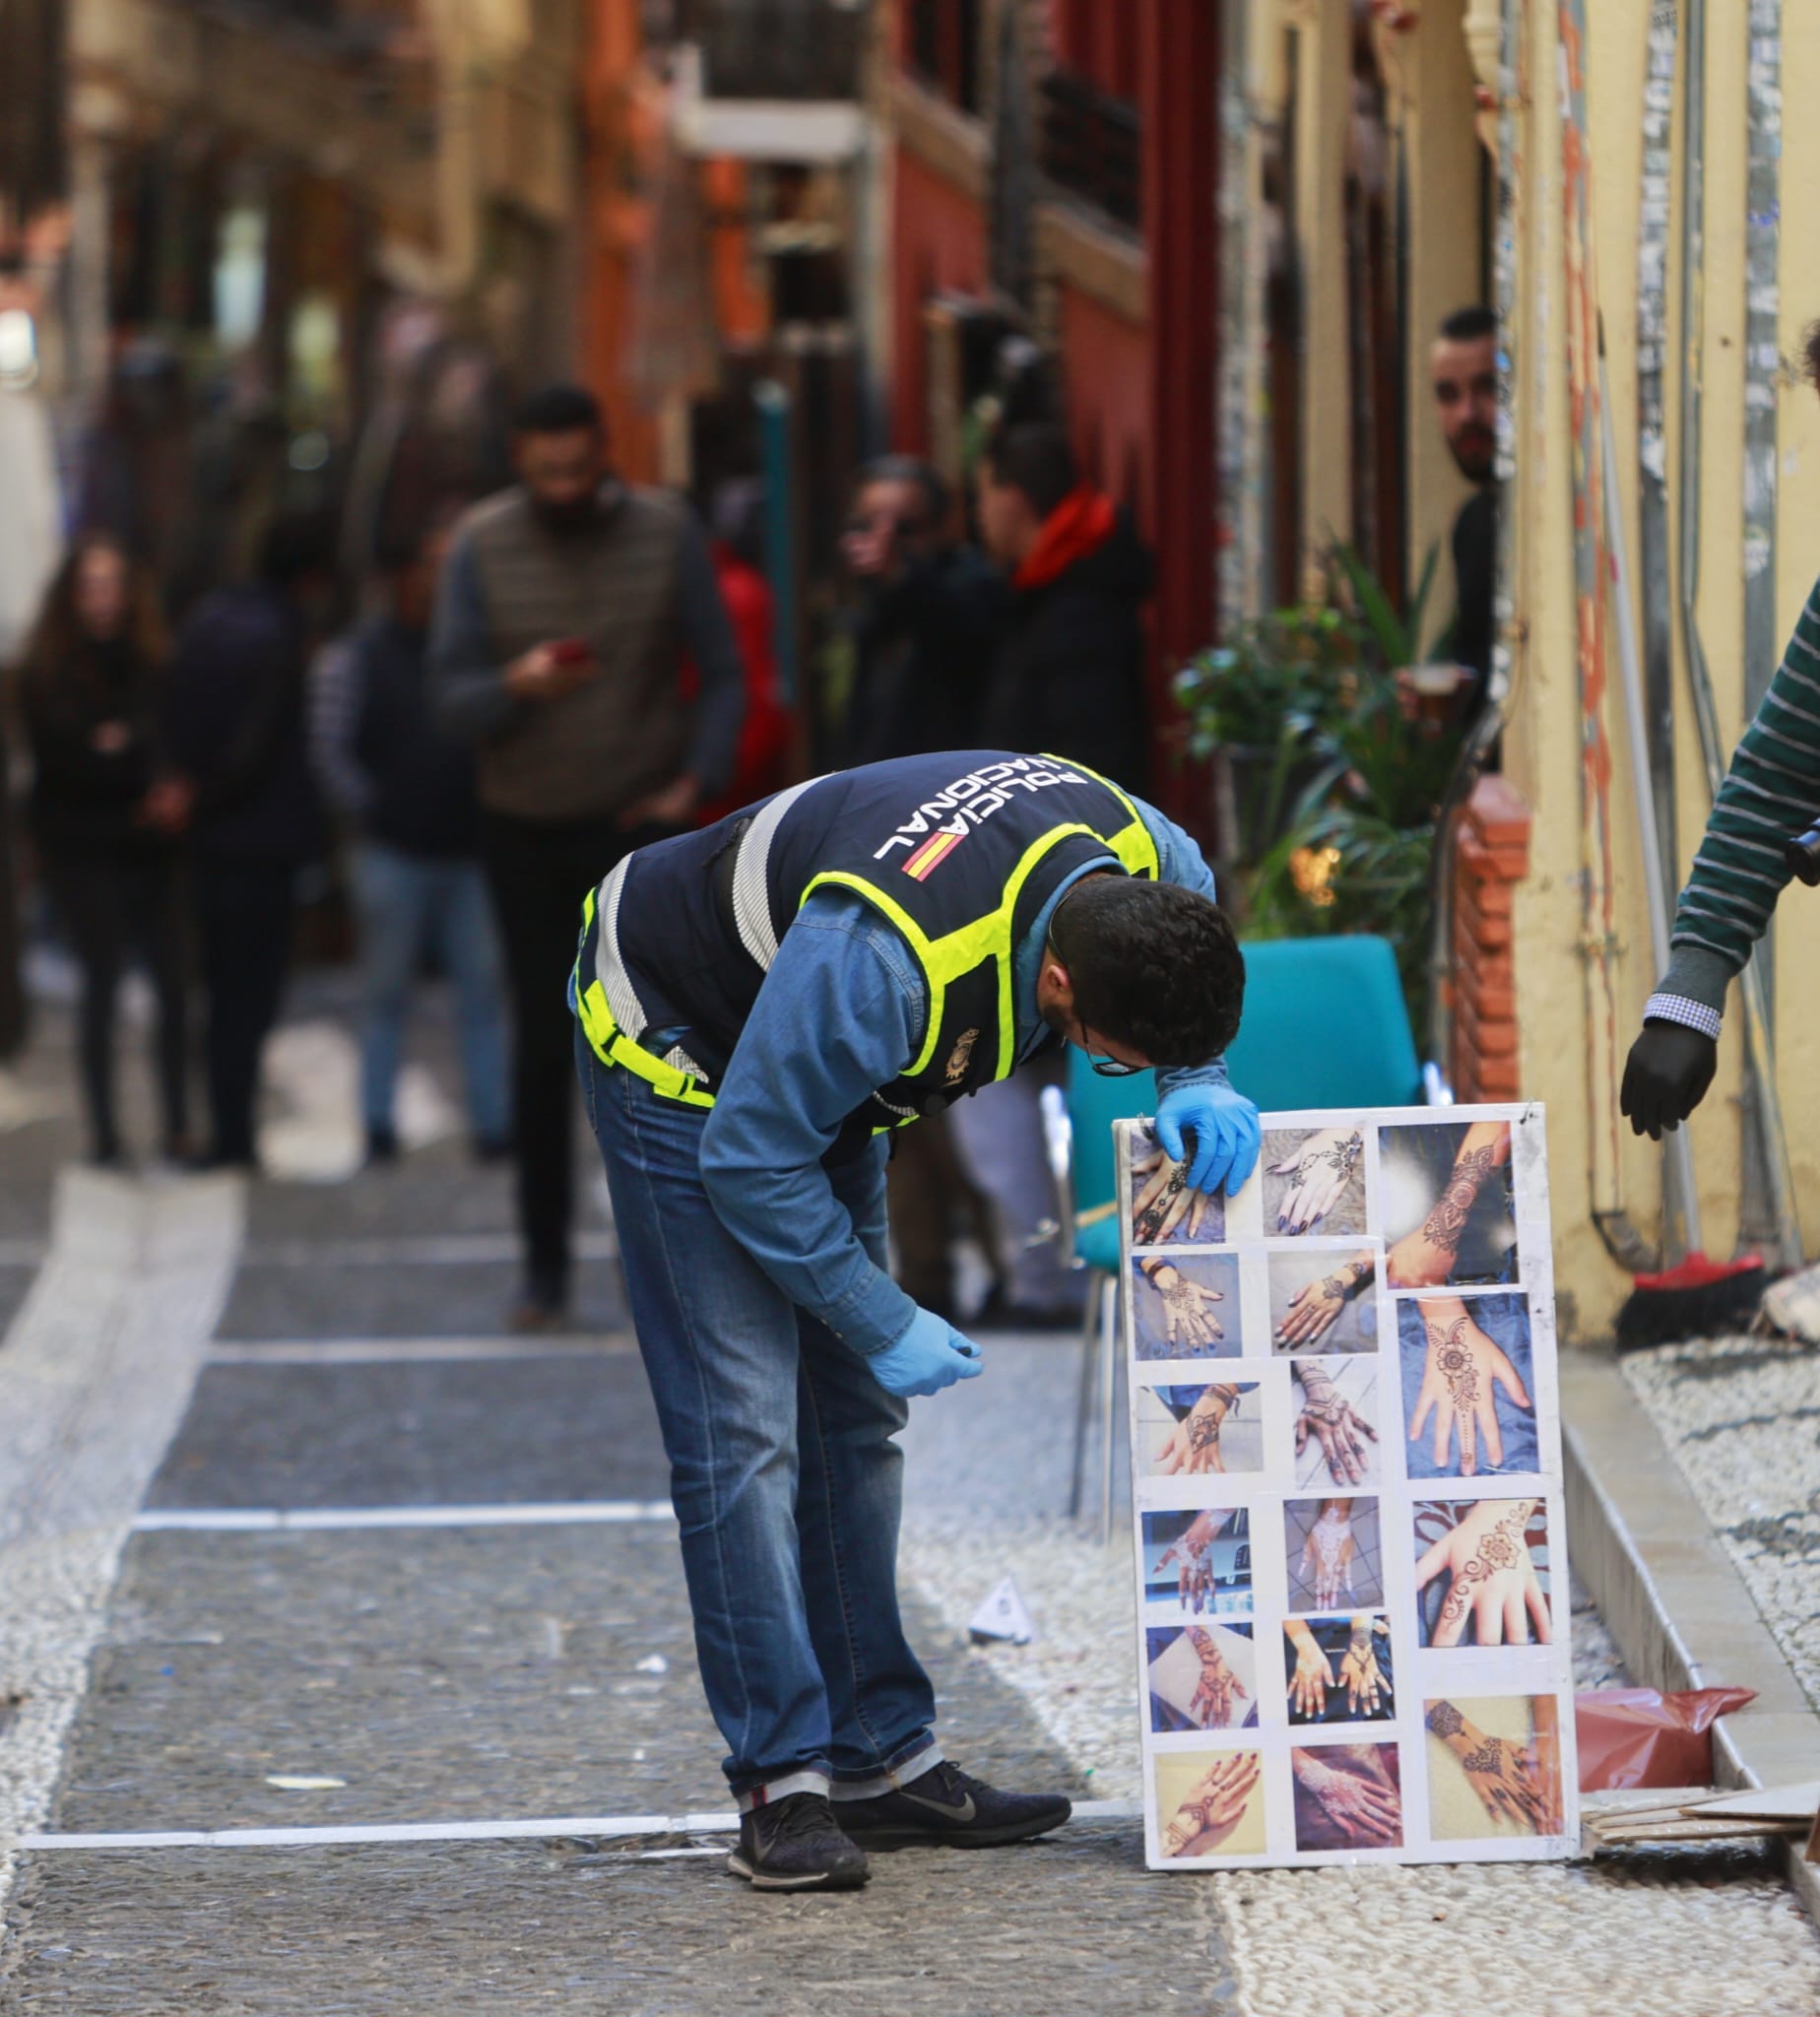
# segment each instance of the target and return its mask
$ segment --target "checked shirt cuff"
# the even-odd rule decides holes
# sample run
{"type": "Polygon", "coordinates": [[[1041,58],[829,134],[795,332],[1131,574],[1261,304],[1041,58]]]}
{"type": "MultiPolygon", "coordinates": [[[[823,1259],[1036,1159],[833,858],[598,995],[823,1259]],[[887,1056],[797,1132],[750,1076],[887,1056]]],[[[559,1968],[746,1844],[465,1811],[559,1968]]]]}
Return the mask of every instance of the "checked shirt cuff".
{"type": "Polygon", "coordinates": [[[1719,1009],[1686,997],[1665,993],[1657,993],[1645,1005],[1644,1021],[1663,1020],[1694,1029],[1716,1041],[1721,1035],[1722,1015],[1719,1009]]]}

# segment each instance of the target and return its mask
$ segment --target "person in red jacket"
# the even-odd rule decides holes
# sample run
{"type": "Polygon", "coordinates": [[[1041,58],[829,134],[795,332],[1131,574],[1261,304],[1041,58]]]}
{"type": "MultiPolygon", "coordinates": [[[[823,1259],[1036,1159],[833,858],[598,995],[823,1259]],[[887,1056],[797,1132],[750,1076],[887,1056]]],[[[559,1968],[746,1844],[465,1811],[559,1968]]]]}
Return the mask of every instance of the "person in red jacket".
{"type": "MultiPolygon", "coordinates": [[[[757,480],[742,479],[725,482],[715,490],[710,514],[712,562],[745,673],[746,712],[736,756],[734,778],[725,793],[699,810],[694,824],[705,825],[783,787],[793,732],[792,716],[781,697],[775,654],[775,603],[760,563],[763,492],[757,480]]],[[[694,680],[691,664],[684,671],[685,683],[694,680]]]]}

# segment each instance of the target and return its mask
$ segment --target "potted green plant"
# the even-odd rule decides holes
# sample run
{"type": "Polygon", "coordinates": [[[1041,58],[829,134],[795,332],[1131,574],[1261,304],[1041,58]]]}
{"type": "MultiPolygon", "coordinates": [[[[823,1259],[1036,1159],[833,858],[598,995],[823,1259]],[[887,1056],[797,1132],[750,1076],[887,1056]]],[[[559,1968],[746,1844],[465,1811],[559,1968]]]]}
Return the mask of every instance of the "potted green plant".
{"type": "Polygon", "coordinates": [[[1260,864],[1284,831],[1289,814],[1323,764],[1317,733],[1352,696],[1361,640],[1360,627],[1337,608],[1324,607],[1282,609],[1235,626],[1221,644],[1201,654],[1177,675],[1174,691],[1189,723],[1184,753],[1213,766],[1221,852],[1241,867],[1260,864]]]}
{"type": "Polygon", "coordinates": [[[1309,737],[1321,759],[1290,810],[1284,830],[1260,863],[1250,890],[1249,932],[1260,938],[1366,932],[1383,935],[1395,945],[1414,1027],[1424,1028],[1434,823],[1454,766],[1458,740],[1409,715],[1398,684],[1398,672],[1424,663],[1424,618],[1437,557],[1432,548],[1406,610],[1399,614],[1356,553],[1340,547],[1333,553],[1335,586],[1350,603],[1360,650],[1346,703],[1324,711],[1309,737]]]}

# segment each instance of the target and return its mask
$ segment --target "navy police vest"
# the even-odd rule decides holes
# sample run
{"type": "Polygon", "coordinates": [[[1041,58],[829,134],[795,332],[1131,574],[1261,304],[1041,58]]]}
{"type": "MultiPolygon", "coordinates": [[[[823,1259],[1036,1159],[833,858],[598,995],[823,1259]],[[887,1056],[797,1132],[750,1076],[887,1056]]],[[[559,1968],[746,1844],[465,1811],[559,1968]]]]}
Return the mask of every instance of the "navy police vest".
{"type": "Polygon", "coordinates": [[[930,1008],[923,1049],[900,1079],[876,1091],[843,1131],[842,1147],[940,1108],[1014,1068],[1013,953],[1050,897],[1072,873],[1092,863],[1152,878],[1159,873],[1155,845],[1131,800],[1078,763],[997,751],[966,751],[895,759],[809,781],[698,832],[645,847],[625,859],[588,898],[574,987],[583,1029],[602,1061],[635,1071],[666,1096],[707,1106],[783,938],[801,905],[816,887],[846,887],[874,906],[900,934],[923,974],[930,1008]]]}

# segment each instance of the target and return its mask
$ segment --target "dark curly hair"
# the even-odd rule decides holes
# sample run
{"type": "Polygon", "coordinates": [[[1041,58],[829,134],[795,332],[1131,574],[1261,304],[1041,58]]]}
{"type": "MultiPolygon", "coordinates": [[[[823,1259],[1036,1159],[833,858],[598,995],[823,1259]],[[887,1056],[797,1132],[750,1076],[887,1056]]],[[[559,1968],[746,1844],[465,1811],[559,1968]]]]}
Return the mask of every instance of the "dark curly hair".
{"type": "Polygon", "coordinates": [[[1090,876],[1069,890],[1052,919],[1049,943],[1071,977],[1075,1017],[1092,1034],[1137,1051],[1156,1067],[1198,1067],[1224,1052],[1239,1028],[1245,982],[1244,960],[1229,920],[1212,900],[1178,885],[1117,876],[1090,876]]]}

